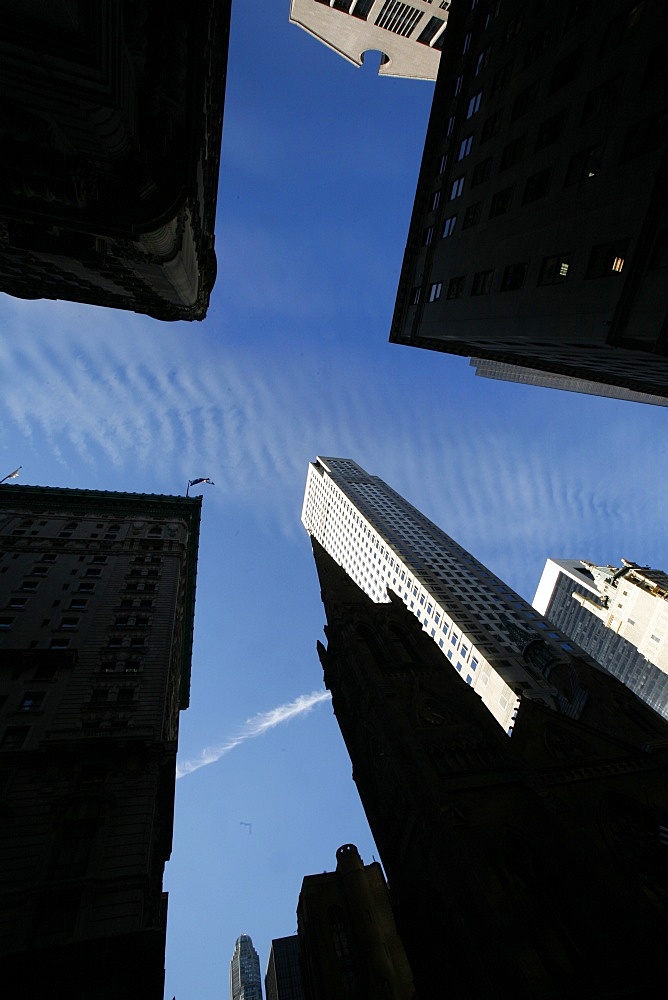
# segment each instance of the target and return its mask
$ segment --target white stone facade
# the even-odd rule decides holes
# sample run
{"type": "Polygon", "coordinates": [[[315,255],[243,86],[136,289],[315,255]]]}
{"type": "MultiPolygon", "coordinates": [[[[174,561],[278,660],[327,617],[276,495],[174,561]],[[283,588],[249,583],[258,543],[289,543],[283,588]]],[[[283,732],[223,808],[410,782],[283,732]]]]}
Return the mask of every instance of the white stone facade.
{"type": "Polygon", "coordinates": [[[548,559],[533,602],[534,608],[542,615],[546,612],[560,573],[565,575],[592,593],[591,600],[579,594],[573,594],[573,599],[602,622],[605,626],[635,646],[645,659],[668,674],[668,575],[659,570],[654,570],[623,559],[621,567],[599,567],[587,561],[548,559]],[[584,565],[594,579],[588,582],[576,570],[584,565]]]}
{"type": "Polygon", "coordinates": [[[381,51],[384,55],[378,75],[430,80],[436,80],[440,59],[440,48],[448,17],[451,0],[291,0],[290,22],[296,24],[354,65],[361,66],[367,51],[381,51]]]}
{"type": "Polygon", "coordinates": [[[319,457],[309,466],[302,515],[303,525],[368,596],[378,603],[388,602],[388,588],[399,597],[416,617],[463,679],[473,687],[493,716],[505,730],[511,733],[519,704],[518,692],[551,703],[549,684],[533,675],[514,645],[505,625],[508,621],[552,645],[557,655],[576,650],[526,602],[420,512],[377,477],[370,476],[351,459],[319,457]]]}

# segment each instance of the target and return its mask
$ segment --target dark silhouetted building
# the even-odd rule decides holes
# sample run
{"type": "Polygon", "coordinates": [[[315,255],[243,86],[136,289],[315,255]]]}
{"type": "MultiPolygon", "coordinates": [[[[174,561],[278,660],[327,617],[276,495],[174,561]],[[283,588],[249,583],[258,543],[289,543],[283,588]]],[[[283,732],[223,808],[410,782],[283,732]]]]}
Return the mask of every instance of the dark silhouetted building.
{"type": "Polygon", "coordinates": [[[190,4],[141,0],[123,4],[112,0],[74,0],[24,4],[1,0],[0,137],[3,151],[0,172],[0,290],[24,298],[66,299],[146,313],[160,320],[199,320],[205,316],[216,273],[214,233],[231,0],[205,0],[190,4]]]}
{"type": "Polygon", "coordinates": [[[299,940],[297,934],[277,939],[273,939],[265,977],[265,1000],[303,1000],[299,955],[299,940]]]}
{"type": "Polygon", "coordinates": [[[353,766],[353,775],[388,877],[397,922],[420,998],[451,996],[460,1000],[534,1000],[538,998],[636,998],[653,996],[664,977],[664,944],[668,923],[668,879],[666,821],[668,814],[668,728],[665,722],[583,653],[558,652],[540,639],[508,624],[508,641],[520,649],[528,671],[564,697],[558,709],[523,696],[511,739],[497,726],[475,692],[456,672],[446,668],[438,649],[395,595],[389,603],[374,604],[314,539],[313,544],[326,616],[327,648],[318,643],[325,681],[353,766]],[[567,708],[581,692],[579,719],[567,708]]]}
{"type": "Polygon", "coordinates": [[[395,343],[472,357],[480,374],[520,381],[519,369],[526,369],[525,381],[593,393],[595,383],[605,384],[602,394],[651,402],[651,396],[668,397],[668,244],[666,115],[668,111],[668,24],[661,5],[643,0],[570,0],[561,4],[527,3],[522,0],[465,0],[451,5],[390,336],[395,343]]]}
{"type": "Polygon", "coordinates": [[[621,560],[622,566],[598,566],[588,561],[547,559],[533,602],[536,609],[657,712],[668,719],[668,576],[663,571],[640,566],[627,560],[621,560]]]}
{"type": "Polygon", "coordinates": [[[230,1000],[262,1000],[262,994],[259,958],[249,935],[243,934],[236,940],[235,949],[230,964],[230,1000]]]}
{"type": "Polygon", "coordinates": [[[348,844],[337,849],[337,871],[304,877],[297,911],[304,1000],[340,1000],[345,997],[351,1000],[413,1000],[414,991],[410,969],[396,928],[386,882],[379,862],[364,865],[355,846],[348,844]]]}
{"type": "Polygon", "coordinates": [[[179,711],[188,706],[198,540],[201,499],[6,485],[0,487],[0,947],[4,979],[14,997],[29,1000],[43,996],[95,997],[101,1000],[162,1000],[167,900],[162,890],[163,869],[171,851],[179,711]]]}

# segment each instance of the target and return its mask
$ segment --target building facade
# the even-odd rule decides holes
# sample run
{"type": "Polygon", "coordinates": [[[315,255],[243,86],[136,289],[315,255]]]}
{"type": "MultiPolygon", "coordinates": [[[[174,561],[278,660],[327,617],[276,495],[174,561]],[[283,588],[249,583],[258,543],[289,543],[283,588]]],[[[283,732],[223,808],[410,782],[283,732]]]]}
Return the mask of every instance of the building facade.
{"type": "Polygon", "coordinates": [[[265,978],[265,1000],[303,1000],[299,952],[299,939],[297,935],[293,935],[277,939],[273,938],[265,978]]]}
{"type": "Polygon", "coordinates": [[[230,1000],[262,1000],[262,991],[259,958],[249,935],[243,934],[236,940],[235,949],[230,964],[230,1000]]]}
{"type": "Polygon", "coordinates": [[[547,372],[536,369],[476,358],[472,358],[470,364],[475,367],[475,375],[482,377],[568,391],[660,406],[668,406],[668,397],[654,395],[600,382],[547,372]]]}
{"type": "Polygon", "coordinates": [[[668,107],[665,73],[668,30],[660,5],[634,0],[621,0],[528,5],[521,0],[465,1],[450,10],[390,335],[393,342],[507,365],[543,371],[548,375],[608,385],[664,398],[668,395],[668,237],[666,132],[661,125],[668,107]]]}
{"type": "Polygon", "coordinates": [[[179,712],[188,706],[197,554],[201,499],[5,485],[0,487],[0,813],[0,948],[4,975],[17,997],[61,995],[162,1000],[167,900],[162,890],[163,869],[171,851],[179,712]]]}
{"type": "Polygon", "coordinates": [[[296,24],[331,49],[358,67],[362,65],[365,52],[373,50],[383,53],[378,75],[430,80],[436,79],[451,0],[402,0],[301,0],[291,0],[290,22],[296,24]]]}
{"type": "Polygon", "coordinates": [[[511,733],[522,693],[555,705],[553,692],[545,678],[528,671],[520,648],[530,636],[544,640],[560,655],[573,649],[572,642],[494,574],[383,481],[371,475],[350,459],[319,457],[309,467],[301,520],[311,536],[317,540],[375,602],[387,602],[389,589],[398,596],[419,621],[449,663],[476,692],[505,731],[511,733]],[[523,630],[519,640],[511,634],[514,626],[523,630]]]}
{"type": "Polygon", "coordinates": [[[623,559],[620,567],[598,566],[586,561],[547,559],[533,602],[534,607],[644,701],[668,719],[668,577],[663,571],[650,569],[623,559]]]}
{"type": "Polygon", "coordinates": [[[386,882],[379,862],[364,865],[355,846],[347,843],[338,849],[336,871],[304,877],[298,905],[298,933],[305,1000],[340,1000],[345,997],[351,1000],[413,1000],[414,990],[411,972],[395,923],[386,882]]]}
{"type": "Polygon", "coordinates": [[[216,274],[214,234],[231,0],[213,0],[187,5],[172,1],[137,0],[131,4],[86,0],[22,5],[2,0],[2,60],[0,136],[3,150],[0,192],[0,291],[23,298],[65,299],[145,313],[159,320],[197,320],[205,317],[216,274]]]}
{"type": "Polygon", "coordinates": [[[512,739],[507,739],[457,671],[444,670],[436,647],[395,594],[389,603],[373,603],[314,539],[313,546],[326,616],[326,644],[318,643],[324,678],[352,763],[354,779],[388,878],[399,934],[404,942],[419,1000],[449,996],[462,1000],[560,1000],[564,997],[630,1000],[653,996],[664,977],[664,944],[668,923],[668,874],[664,817],[668,814],[668,726],[620,683],[595,666],[584,653],[558,659],[547,643],[536,639],[525,652],[528,669],[554,662],[549,679],[568,701],[575,686],[589,692],[579,720],[524,696],[512,739]]]}

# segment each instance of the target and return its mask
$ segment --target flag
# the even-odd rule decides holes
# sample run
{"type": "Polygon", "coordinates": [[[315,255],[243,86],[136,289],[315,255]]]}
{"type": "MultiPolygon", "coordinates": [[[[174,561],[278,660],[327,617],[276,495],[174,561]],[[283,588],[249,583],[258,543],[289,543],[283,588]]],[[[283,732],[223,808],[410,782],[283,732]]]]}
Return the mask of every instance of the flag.
{"type": "Polygon", "coordinates": [[[189,481],[189,486],[205,483],[212,485],[216,484],[208,477],[203,477],[201,478],[197,478],[189,481]]]}
{"type": "Polygon", "coordinates": [[[19,467],[11,473],[4,478],[9,479],[13,479],[18,477],[20,472],[21,467],[19,467]]]}

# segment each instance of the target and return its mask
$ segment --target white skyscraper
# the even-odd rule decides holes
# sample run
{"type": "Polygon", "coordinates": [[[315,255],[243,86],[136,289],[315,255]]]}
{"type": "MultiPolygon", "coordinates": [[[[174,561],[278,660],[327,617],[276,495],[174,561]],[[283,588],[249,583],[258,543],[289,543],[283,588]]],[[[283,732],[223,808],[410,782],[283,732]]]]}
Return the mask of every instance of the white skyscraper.
{"type": "MultiPolygon", "coordinates": [[[[441,649],[454,669],[473,687],[496,720],[511,734],[522,694],[557,707],[550,681],[522,655],[529,643],[539,640],[548,655],[558,659],[578,650],[521,597],[378,477],[371,476],[350,459],[319,457],[309,467],[302,516],[304,527],[376,603],[388,602],[387,589],[398,595],[441,649]]],[[[575,715],[576,707],[561,705],[558,710],[575,715]]]]}
{"type": "Polygon", "coordinates": [[[668,718],[668,574],[622,559],[620,567],[596,565],[584,560],[548,559],[532,603],[539,614],[544,615],[591,656],[661,714],[668,718]]]}

